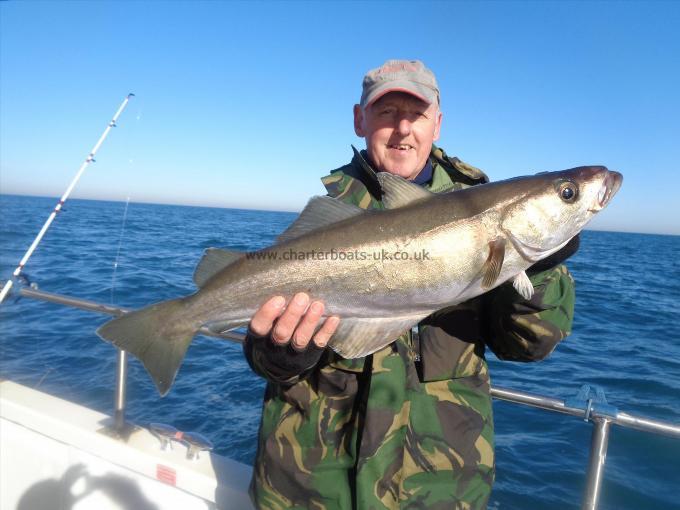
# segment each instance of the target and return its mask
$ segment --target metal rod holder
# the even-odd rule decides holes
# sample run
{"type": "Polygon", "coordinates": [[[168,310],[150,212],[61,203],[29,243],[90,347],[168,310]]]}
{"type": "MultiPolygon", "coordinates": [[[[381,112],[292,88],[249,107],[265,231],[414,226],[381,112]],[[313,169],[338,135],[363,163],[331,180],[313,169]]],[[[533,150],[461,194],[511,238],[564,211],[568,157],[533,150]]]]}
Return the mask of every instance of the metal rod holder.
{"type": "Polygon", "coordinates": [[[126,395],[127,377],[127,352],[118,349],[116,377],[116,388],[114,402],[114,430],[121,432],[124,430],[125,426],[126,395]]]}
{"type": "Polygon", "coordinates": [[[596,510],[598,506],[602,483],[608,445],[610,425],[611,421],[605,418],[593,418],[594,428],[592,436],[588,472],[586,478],[586,486],[583,498],[582,510],[596,510]]]}

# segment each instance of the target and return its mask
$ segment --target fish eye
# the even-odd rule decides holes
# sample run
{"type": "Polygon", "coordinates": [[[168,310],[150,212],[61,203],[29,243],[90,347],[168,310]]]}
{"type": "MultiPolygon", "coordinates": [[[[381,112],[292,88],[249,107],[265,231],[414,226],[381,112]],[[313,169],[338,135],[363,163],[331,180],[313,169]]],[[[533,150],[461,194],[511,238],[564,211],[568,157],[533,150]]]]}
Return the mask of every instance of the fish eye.
{"type": "Polygon", "coordinates": [[[574,183],[570,181],[567,181],[560,183],[558,190],[559,195],[562,200],[568,203],[571,203],[575,201],[578,195],[578,186],[574,183]]]}

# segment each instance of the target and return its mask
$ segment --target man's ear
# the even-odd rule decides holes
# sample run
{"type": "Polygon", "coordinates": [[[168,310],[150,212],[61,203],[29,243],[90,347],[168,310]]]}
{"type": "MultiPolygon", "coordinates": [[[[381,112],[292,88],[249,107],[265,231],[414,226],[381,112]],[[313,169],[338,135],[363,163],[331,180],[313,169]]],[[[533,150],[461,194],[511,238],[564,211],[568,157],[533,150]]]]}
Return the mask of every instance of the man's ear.
{"type": "Polygon", "coordinates": [[[356,135],[360,137],[365,137],[365,132],[363,126],[364,115],[360,105],[355,103],[353,110],[354,118],[354,127],[356,135]]]}
{"type": "Polygon", "coordinates": [[[439,139],[442,119],[442,115],[441,111],[438,111],[437,114],[433,139],[433,141],[437,141],[439,139]]]}

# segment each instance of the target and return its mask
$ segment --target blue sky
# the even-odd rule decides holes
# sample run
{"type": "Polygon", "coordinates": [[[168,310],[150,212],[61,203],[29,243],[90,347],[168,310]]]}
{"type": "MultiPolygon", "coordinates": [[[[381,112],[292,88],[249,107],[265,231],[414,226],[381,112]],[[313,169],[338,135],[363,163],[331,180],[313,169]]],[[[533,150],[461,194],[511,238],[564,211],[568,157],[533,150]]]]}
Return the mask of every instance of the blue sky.
{"type": "Polygon", "coordinates": [[[546,170],[557,170],[585,164],[603,164],[624,174],[624,186],[610,206],[591,224],[592,228],[680,234],[679,164],[680,160],[680,2],[247,2],[0,2],[0,192],[60,196],[128,91],[137,94],[75,190],[73,197],[168,203],[299,211],[310,196],[324,193],[318,178],[351,159],[350,144],[364,147],[352,128],[352,105],[358,101],[363,73],[390,58],[421,59],[435,71],[441,88],[444,119],[440,143],[447,152],[484,169],[495,180],[546,170]]]}

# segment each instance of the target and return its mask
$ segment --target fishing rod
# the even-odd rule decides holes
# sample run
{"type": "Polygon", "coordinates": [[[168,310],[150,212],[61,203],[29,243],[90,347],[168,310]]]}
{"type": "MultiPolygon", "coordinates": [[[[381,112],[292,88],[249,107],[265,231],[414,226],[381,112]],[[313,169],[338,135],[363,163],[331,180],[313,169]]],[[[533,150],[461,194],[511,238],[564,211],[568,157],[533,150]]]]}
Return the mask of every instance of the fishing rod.
{"type": "Polygon", "coordinates": [[[126,107],[129,101],[135,94],[129,93],[124,100],[109,123],[98,141],[88,155],[68,187],[51,213],[40,231],[14,271],[11,279],[8,280],[0,293],[0,303],[2,303],[13,285],[14,281],[21,273],[27,262],[42,239],[53,221],[72,191],[78,181],[90,163],[94,162],[94,156],[108,135],[111,128],[116,127],[116,121],[126,107]]]}

